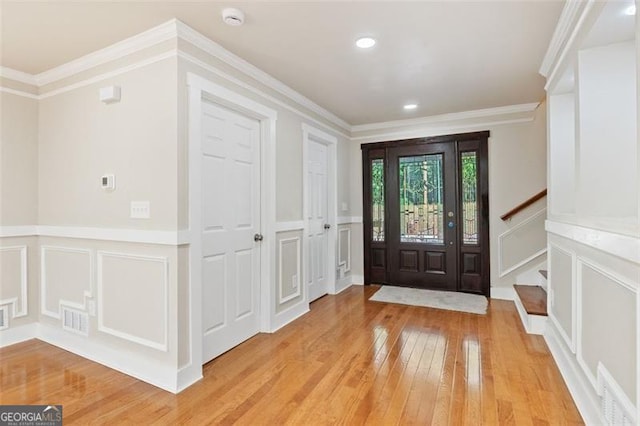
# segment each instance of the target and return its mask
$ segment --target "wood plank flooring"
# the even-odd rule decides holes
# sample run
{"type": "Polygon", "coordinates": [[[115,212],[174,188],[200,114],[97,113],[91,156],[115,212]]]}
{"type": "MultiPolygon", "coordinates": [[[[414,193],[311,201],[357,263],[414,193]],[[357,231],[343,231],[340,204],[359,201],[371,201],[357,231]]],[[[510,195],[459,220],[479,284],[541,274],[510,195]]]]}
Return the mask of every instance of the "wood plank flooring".
{"type": "Polygon", "coordinates": [[[313,303],[309,314],[271,335],[261,334],[207,364],[204,369],[204,379],[178,395],[174,395],[40,341],[34,340],[0,349],[0,404],[63,404],[64,424],[172,424],[321,425],[325,424],[420,425],[499,424],[532,425],[584,424],[541,336],[525,335],[513,302],[491,300],[487,316],[367,301],[378,287],[354,286],[336,296],[326,296],[313,303]]]}

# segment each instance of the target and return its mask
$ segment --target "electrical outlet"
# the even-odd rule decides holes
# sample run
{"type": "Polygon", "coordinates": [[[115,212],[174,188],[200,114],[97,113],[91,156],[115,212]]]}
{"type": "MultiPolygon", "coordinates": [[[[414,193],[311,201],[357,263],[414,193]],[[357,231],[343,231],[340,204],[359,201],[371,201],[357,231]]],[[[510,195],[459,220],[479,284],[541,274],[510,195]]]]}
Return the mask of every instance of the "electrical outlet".
{"type": "Polygon", "coordinates": [[[297,275],[293,275],[292,278],[291,288],[295,290],[298,286],[298,279],[297,275]]]}
{"type": "Polygon", "coordinates": [[[150,219],[150,201],[131,201],[130,208],[130,217],[134,219],[150,219]]]}

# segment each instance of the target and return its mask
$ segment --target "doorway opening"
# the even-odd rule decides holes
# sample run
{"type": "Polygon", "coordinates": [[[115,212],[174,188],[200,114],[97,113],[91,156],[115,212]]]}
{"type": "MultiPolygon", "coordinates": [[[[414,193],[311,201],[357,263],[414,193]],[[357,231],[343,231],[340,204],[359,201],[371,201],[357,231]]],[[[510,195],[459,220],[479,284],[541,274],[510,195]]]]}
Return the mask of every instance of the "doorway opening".
{"type": "Polygon", "coordinates": [[[361,145],[363,156],[363,177],[364,249],[365,283],[387,284],[429,289],[465,292],[490,295],[489,249],[488,154],[487,142],[489,131],[361,145]]]}

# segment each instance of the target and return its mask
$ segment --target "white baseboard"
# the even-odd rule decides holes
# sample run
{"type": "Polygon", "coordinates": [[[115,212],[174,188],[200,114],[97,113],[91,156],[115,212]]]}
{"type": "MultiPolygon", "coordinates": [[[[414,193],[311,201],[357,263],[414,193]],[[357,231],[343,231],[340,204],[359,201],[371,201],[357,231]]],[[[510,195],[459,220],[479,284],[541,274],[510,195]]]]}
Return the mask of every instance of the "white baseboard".
{"type": "Polygon", "coordinates": [[[176,393],[180,392],[199,381],[203,378],[202,370],[202,366],[199,366],[199,368],[195,368],[191,364],[179,369],[177,375],[177,386],[176,393]]]}
{"type": "Polygon", "coordinates": [[[39,327],[39,339],[90,360],[101,364],[175,394],[179,391],[177,382],[178,374],[177,368],[135,353],[127,353],[105,344],[41,323],[39,327]]]}
{"type": "Polygon", "coordinates": [[[606,424],[605,419],[601,415],[599,410],[600,402],[595,390],[583,373],[575,358],[562,342],[562,338],[559,335],[552,322],[548,320],[545,332],[543,336],[578,409],[584,421],[588,425],[601,425],[606,424]]]}
{"type": "Polygon", "coordinates": [[[293,321],[298,318],[309,312],[309,306],[307,302],[303,301],[275,315],[270,332],[275,332],[293,321]]]}
{"type": "Polygon", "coordinates": [[[362,275],[358,275],[352,274],[351,277],[351,284],[354,285],[364,285],[364,278],[362,275]]]}
{"type": "Polygon", "coordinates": [[[335,286],[335,290],[332,294],[336,295],[340,293],[348,288],[352,285],[352,277],[353,276],[349,275],[337,280],[335,286]]]}
{"type": "Polygon", "coordinates": [[[491,298],[494,299],[513,301],[516,299],[516,295],[515,290],[511,287],[491,287],[491,298]]]}
{"type": "Polygon", "coordinates": [[[30,340],[38,337],[38,331],[39,323],[32,323],[10,328],[0,331],[0,348],[23,342],[24,341],[30,340]]]}

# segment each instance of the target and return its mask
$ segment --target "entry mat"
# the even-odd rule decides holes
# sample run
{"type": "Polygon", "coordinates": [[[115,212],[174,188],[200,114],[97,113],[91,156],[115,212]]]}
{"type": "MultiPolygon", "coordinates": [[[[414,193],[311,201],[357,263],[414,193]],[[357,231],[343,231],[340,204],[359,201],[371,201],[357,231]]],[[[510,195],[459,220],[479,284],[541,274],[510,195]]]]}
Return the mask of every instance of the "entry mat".
{"type": "Polygon", "coordinates": [[[429,290],[412,288],[390,286],[384,285],[368,300],[374,301],[428,307],[440,309],[458,311],[479,314],[486,314],[487,306],[488,302],[485,296],[454,292],[429,290]]]}

